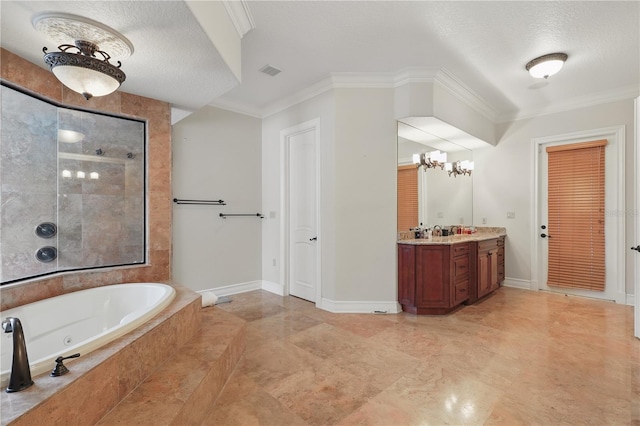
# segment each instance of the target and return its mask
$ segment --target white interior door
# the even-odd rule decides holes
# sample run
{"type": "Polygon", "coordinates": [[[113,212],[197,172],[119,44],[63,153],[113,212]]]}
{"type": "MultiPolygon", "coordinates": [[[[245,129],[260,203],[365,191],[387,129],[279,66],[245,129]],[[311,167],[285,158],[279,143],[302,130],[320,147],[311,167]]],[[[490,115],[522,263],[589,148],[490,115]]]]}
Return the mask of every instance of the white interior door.
{"type": "Polygon", "coordinates": [[[294,134],[289,135],[287,139],[289,156],[289,183],[288,187],[289,197],[289,294],[311,301],[316,301],[317,292],[318,252],[317,175],[316,148],[317,140],[317,127],[311,127],[294,134]]]}
{"type": "Polygon", "coordinates": [[[624,255],[620,256],[624,238],[624,217],[618,217],[611,215],[605,215],[605,253],[606,283],[604,292],[590,291],[575,289],[561,289],[547,286],[548,256],[548,236],[542,238],[542,234],[548,234],[547,229],[541,228],[547,225],[548,212],[547,207],[547,174],[548,168],[546,146],[581,142],[599,139],[607,139],[608,143],[605,153],[605,211],[623,211],[624,193],[624,163],[620,148],[624,141],[624,134],[622,128],[609,128],[599,130],[541,138],[534,140],[536,145],[537,177],[537,199],[535,203],[538,207],[535,232],[537,259],[537,288],[541,290],[558,291],[563,293],[615,301],[619,303],[625,303],[624,278],[624,255]]]}

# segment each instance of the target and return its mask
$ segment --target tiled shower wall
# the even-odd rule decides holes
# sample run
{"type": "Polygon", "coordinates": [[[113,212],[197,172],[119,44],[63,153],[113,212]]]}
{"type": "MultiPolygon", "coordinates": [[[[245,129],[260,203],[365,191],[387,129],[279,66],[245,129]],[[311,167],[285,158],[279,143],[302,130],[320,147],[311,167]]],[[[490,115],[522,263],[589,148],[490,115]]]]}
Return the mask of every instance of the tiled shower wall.
{"type": "MultiPolygon", "coordinates": [[[[24,89],[63,104],[101,112],[111,113],[147,121],[147,168],[147,199],[148,257],[146,265],[116,268],[110,270],[69,273],[50,278],[18,284],[5,285],[0,290],[0,306],[2,310],[72,291],[104,285],[126,282],[165,282],[171,280],[171,140],[170,107],[167,103],[118,91],[108,96],[96,98],[87,101],[80,95],[66,88],[48,71],[35,65],[4,49],[0,49],[0,74],[3,80],[10,82],[24,89]]],[[[132,240],[138,238],[140,230],[130,229],[127,235],[132,240]]],[[[134,204],[124,202],[123,210],[140,208],[134,204]]]]}

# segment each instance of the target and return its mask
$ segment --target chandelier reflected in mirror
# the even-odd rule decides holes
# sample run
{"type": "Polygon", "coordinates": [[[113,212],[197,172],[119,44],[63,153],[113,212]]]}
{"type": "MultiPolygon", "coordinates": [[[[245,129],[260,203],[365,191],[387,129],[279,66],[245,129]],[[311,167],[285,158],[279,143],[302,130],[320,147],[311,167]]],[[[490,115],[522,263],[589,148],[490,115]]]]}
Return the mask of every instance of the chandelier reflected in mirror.
{"type": "Polygon", "coordinates": [[[425,170],[431,168],[440,167],[441,170],[443,170],[445,166],[447,156],[446,152],[441,152],[438,150],[430,152],[427,153],[413,154],[413,163],[416,164],[417,168],[423,167],[425,170]]]}
{"type": "Polygon", "coordinates": [[[457,175],[467,175],[471,176],[471,174],[474,168],[474,161],[462,160],[464,161],[458,161],[451,163],[446,163],[445,168],[449,175],[449,177],[454,176],[452,177],[457,177],[457,175]]]}

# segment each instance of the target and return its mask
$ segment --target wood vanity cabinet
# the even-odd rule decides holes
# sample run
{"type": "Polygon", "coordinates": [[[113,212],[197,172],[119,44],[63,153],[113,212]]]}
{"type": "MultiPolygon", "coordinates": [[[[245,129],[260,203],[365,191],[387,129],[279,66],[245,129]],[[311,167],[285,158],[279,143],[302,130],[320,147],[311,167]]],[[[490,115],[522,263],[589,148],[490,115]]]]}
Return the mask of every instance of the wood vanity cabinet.
{"type": "Polygon", "coordinates": [[[440,315],[449,313],[463,303],[470,304],[496,290],[504,280],[504,236],[480,241],[462,242],[454,244],[418,244],[398,243],[398,299],[403,311],[418,314],[440,315]]]}
{"type": "Polygon", "coordinates": [[[505,261],[504,258],[504,237],[501,237],[472,243],[472,248],[475,252],[475,264],[473,268],[475,275],[474,284],[470,287],[468,303],[472,303],[494,291],[498,288],[504,280],[505,261]]]}
{"type": "Polygon", "coordinates": [[[398,248],[398,299],[404,311],[416,314],[446,314],[468,299],[469,295],[470,269],[470,243],[461,243],[450,245],[415,245],[399,243],[398,248]]]}

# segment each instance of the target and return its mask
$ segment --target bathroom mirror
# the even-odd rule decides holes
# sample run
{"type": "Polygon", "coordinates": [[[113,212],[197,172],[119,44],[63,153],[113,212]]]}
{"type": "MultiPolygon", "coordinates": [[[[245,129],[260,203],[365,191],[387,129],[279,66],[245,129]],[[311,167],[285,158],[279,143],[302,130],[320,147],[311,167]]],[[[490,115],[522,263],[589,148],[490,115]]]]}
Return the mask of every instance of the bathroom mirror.
{"type": "Polygon", "coordinates": [[[0,177],[0,283],[5,284],[59,272],[145,263],[145,146],[146,137],[145,122],[137,120],[65,107],[20,91],[3,83],[1,88],[0,177]]]}
{"type": "Polygon", "coordinates": [[[473,175],[452,175],[438,167],[426,169],[422,167],[418,168],[413,162],[413,154],[426,153],[436,151],[447,152],[447,162],[472,161],[472,151],[454,143],[440,138],[413,126],[398,122],[398,144],[398,231],[406,231],[421,224],[431,227],[435,225],[446,226],[462,224],[473,225],[472,190],[473,175]]]}

